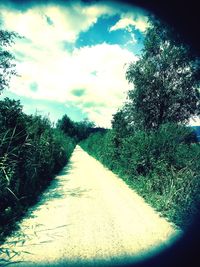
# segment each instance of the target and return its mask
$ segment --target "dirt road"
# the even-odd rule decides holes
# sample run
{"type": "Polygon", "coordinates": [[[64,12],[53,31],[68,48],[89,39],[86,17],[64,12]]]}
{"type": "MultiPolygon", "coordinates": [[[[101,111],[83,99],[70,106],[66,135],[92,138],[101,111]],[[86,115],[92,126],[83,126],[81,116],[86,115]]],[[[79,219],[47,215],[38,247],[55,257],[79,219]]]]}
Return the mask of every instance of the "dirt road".
{"type": "Polygon", "coordinates": [[[3,252],[0,257],[4,259],[1,263],[13,262],[12,266],[44,266],[64,266],[64,262],[69,266],[81,265],[86,266],[86,262],[92,266],[103,264],[103,266],[120,262],[136,260],[143,258],[169,245],[171,242],[170,238],[175,239],[182,233],[163,218],[160,217],[150,206],[146,204],[142,198],[128,187],[124,182],[101,164],[77,146],[68,165],[56,178],[51,185],[42,196],[40,202],[30,210],[27,216],[19,225],[20,229],[8,239],[1,249],[3,252]]]}

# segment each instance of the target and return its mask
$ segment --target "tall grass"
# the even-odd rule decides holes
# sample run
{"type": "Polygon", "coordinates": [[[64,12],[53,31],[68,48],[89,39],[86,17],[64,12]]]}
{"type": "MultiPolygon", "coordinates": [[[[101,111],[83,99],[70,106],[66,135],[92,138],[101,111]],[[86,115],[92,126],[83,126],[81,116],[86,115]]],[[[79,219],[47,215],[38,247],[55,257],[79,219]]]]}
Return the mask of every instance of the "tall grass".
{"type": "Polygon", "coordinates": [[[22,112],[22,108],[19,102],[10,99],[6,99],[0,102],[0,239],[5,235],[10,228],[10,225],[15,221],[18,216],[22,215],[28,206],[34,202],[36,198],[54,176],[67,162],[75,146],[74,140],[63,133],[60,130],[53,128],[48,118],[43,117],[36,115],[27,115],[22,112]]]}
{"type": "Polygon", "coordinates": [[[100,161],[106,166],[118,174],[134,189],[141,195],[157,210],[171,221],[182,228],[187,228],[191,223],[198,209],[200,202],[200,144],[190,142],[188,136],[191,136],[191,130],[184,126],[173,124],[164,124],[156,132],[151,131],[147,132],[143,131],[138,131],[127,136],[116,142],[116,134],[114,130],[108,130],[107,133],[98,134],[94,134],[80,144],[86,151],[100,161]]]}

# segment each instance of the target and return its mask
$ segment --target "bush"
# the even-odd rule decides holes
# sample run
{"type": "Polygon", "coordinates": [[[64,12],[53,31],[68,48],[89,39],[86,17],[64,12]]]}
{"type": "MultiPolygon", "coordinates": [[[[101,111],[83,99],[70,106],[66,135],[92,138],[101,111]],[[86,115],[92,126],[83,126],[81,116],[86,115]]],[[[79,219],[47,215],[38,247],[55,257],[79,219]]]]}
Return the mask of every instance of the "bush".
{"type": "Polygon", "coordinates": [[[157,131],[139,131],[121,138],[120,150],[116,145],[115,138],[115,130],[110,130],[103,134],[93,134],[87,140],[82,141],[81,146],[90,154],[102,162],[106,166],[124,178],[126,182],[139,192],[151,205],[172,221],[183,228],[188,226],[197,211],[198,204],[200,203],[200,181],[199,177],[200,169],[200,144],[191,142],[194,140],[187,137],[191,135],[191,129],[182,125],[168,123],[160,126],[157,131]]]}

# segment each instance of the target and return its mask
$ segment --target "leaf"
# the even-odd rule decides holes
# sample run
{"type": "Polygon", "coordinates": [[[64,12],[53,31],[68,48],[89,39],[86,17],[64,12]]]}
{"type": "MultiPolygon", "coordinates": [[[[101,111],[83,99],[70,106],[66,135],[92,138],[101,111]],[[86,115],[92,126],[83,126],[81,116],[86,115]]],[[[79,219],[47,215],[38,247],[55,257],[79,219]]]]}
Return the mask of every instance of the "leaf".
{"type": "Polygon", "coordinates": [[[14,196],[17,201],[19,201],[18,197],[15,195],[15,194],[10,188],[6,187],[7,190],[14,196]]]}

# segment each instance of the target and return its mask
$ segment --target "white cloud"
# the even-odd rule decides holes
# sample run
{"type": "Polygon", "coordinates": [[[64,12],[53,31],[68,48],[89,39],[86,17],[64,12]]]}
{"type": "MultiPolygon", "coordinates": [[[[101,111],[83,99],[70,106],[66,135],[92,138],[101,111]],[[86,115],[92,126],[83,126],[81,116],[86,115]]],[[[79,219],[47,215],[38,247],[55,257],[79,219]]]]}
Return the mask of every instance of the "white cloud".
{"type": "Polygon", "coordinates": [[[78,49],[74,48],[73,52],[69,52],[63,47],[62,42],[74,43],[81,31],[85,31],[98,20],[96,19],[103,14],[113,14],[114,12],[110,6],[83,6],[78,3],[70,7],[48,6],[39,8],[35,7],[24,12],[9,10],[5,8],[1,9],[1,13],[4,21],[4,25],[8,30],[13,30],[26,37],[26,39],[17,41],[12,50],[19,61],[17,65],[17,69],[20,76],[12,78],[11,83],[10,90],[19,95],[37,99],[53,100],[64,103],[72,102],[88,114],[89,119],[94,120],[99,126],[110,126],[110,122],[112,115],[122,104],[126,97],[125,93],[130,87],[125,78],[125,64],[137,60],[136,56],[128,50],[122,48],[118,45],[110,45],[105,43],[88,47],[89,46],[78,49]],[[73,89],[84,89],[84,93],[80,96],[73,94],[73,89]],[[37,90],[34,91],[29,88],[32,83],[37,83],[37,90]],[[46,15],[51,19],[52,25],[48,24],[46,15]]]}
{"type": "Polygon", "coordinates": [[[148,24],[147,17],[142,15],[135,15],[132,13],[128,13],[126,14],[122,14],[122,16],[120,20],[114,25],[110,28],[110,31],[115,31],[119,29],[125,29],[129,31],[131,30],[130,26],[134,26],[134,27],[142,32],[145,32],[148,27],[148,24]]]}
{"type": "Polygon", "coordinates": [[[71,101],[81,108],[89,114],[90,119],[95,119],[100,126],[103,120],[108,124],[112,114],[122,104],[125,99],[125,93],[130,87],[125,78],[125,64],[137,60],[137,57],[132,53],[124,49],[117,45],[110,45],[105,43],[98,45],[76,49],[70,54],[60,50],[55,50],[53,54],[47,52],[42,56],[41,51],[37,50],[33,51],[35,61],[26,61],[18,64],[18,71],[22,77],[16,77],[11,80],[11,90],[18,94],[32,98],[53,100],[62,102],[71,101]],[[38,90],[34,92],[28,89],[33,81],[38,84],[38,90]],[[73,92],[74,89],[84,89],[83,95],[77,97],[73,92]],[[93,103],[94,107],[85,107],[84,103],[93,103]],[[96,113],[94,106],[100,113],[96,113]]]}
{"type": "Polygon", "coordinates": [[[44,45],[48,47],[62,41],[66,41],[74,43],[76,39],[81,31],[86,31],[97,21],[98,17],[104,14],[110,14],[113,12],[110,7],[103,5],[84,6],[77,2],[75,4],[67,6],[50,5],[42,6],[36,6],[23,12],[19,10],[14,10],[8,9],[4,6],[1,6],[1,15],[3,19],[4,23],[4,27],[10,30],[14,30],[20,34],[31,40],[34,40],[35,44],[40,45],[44,45]],[[52,25],[50,26],[47,21],[48,16],[52,22],[52,25]]]}

